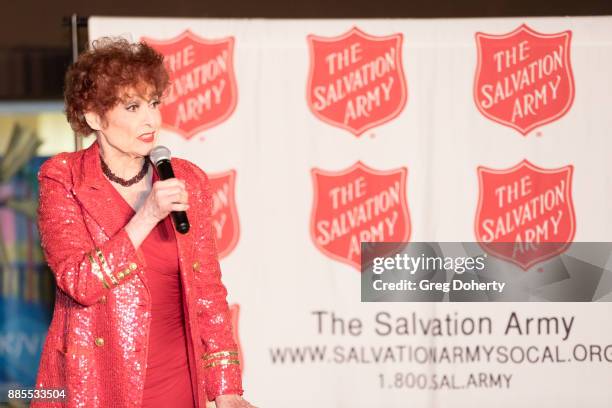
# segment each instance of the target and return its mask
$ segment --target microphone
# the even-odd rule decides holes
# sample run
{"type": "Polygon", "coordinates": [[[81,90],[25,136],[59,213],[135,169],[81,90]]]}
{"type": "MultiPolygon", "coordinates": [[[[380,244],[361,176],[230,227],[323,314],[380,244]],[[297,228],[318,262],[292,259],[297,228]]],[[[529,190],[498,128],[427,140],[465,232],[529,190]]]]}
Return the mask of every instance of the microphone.
{"type": "MultiPolygon", "coordinates": [[[[171,155],[169,149],[164,146],[157,146],[150,151],[150,159],[155,166],[157,170],[161,180],[171,179],[175,177],[170,160],[171,155]]],[[[190,225],[185,211],[172,211],[171,215],[176,231],[182,234],[186,234],[190,230],[190,225]]]]}

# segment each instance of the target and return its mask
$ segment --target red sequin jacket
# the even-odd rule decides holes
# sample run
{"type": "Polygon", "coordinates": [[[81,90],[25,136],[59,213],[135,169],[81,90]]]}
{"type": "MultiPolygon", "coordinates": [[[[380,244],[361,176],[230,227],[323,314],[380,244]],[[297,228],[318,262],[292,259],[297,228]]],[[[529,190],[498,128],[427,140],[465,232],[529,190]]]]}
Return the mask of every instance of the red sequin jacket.
{"type": "MultiPolygon", "coordinates": [[[[147,267],[141,252],[135,249],[113,207],[111,184],[105,180],[100,167],[99,148],[95,142],[90,148],[74,153],[61,153],[44,163],[39,173],[40,191],[39,226],[44,253],[56,279],[57,287],[54,314],[44,346],[36,385],[37,389],[65,389],[66,401],[56,402],[41,400],[32,403],[34,407],[59,406],[95,408],[140,406],[144,389],[150,319],[150,297],[147,287],[147,267]]],[[[172,158],[173,168],[177,178],[185,180],[189,196],[191,229],[186,235],[176,234],[184,303],[185,324],[192,381],[198,406],[204,408],[207,401],[221,394],[242,394],[237,348],[232,335],[231,320],[226,298],[227,292],[222,283],[211,219],[212,200],[209,182],[204,172],[190,162],[172,158]]]]}

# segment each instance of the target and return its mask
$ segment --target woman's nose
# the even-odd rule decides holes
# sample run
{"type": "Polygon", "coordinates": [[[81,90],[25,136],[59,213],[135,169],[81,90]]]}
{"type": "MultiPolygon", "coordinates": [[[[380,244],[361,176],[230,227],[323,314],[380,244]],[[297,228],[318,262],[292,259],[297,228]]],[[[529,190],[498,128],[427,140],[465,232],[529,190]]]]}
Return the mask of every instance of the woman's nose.
{"type": "Polygon", "coordinates": [[[161,121],[161,115],[159,109],[155,107],[148,106],[146,107],[145,118],[145,124],[149,125],[153,127],[159,126],[159,125],[161,121]]]}

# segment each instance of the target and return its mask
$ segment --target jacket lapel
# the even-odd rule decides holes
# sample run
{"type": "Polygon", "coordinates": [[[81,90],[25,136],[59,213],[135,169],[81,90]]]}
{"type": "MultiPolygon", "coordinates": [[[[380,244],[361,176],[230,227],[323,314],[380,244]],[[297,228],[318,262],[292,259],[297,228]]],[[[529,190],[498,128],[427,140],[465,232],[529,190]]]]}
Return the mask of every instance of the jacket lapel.
{"type": "Polygon", "coordinates": [[[84,151],[80,161],[77,161],[73,170],[74,190],[75,197],[79,202],[84,210],[100,227],[108,238],[114,236],[120,229],[124,227],[127,221],[122,212],[117,210],[116,196],[117,192],[112,190],[115,188],[104,178],[101,168],[98,143],[96,142],[89,148],[84,151]]]}
{"type": "MultiPolygon", "coordinates": [[[[190,231],[186,234],[179,233],[175,230],[173,224],[173,230],[175,234],[181,267],[189,282],[192,277],[193,269],[192,271],[193,253],[193,238],[195,223],[188,217],[192,214],[187,210],[187,215],[190,223],[190,231]]],[[[189,177],[184,173],[182,167],[173,162],[173,170],[177,178],[184,180],[187,184],[188,191],[190,191],[189,187],[190,183],[189,177]]],[[[199,204],[190,199],[190,204],[192,208],[199,204]]]]}

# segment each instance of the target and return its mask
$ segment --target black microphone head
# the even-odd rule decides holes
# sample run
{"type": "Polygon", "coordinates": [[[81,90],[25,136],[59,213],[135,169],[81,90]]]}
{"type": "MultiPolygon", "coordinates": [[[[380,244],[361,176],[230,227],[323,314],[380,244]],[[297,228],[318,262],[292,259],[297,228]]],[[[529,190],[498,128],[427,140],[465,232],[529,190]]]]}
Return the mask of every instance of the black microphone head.
{"type": "Polygon", "coordinates": [[[149,155],[151,160],[156,166],[158,162],[159,162],[163,160],[170,160],[171,156],[170,150],[167,147],[159,145],[161,146],[157,146],[152,149],[149,155]]]}

